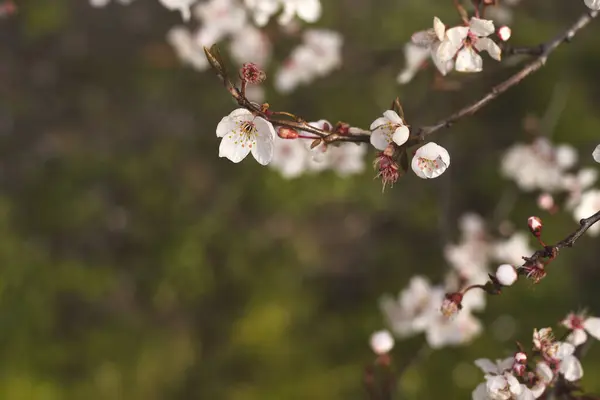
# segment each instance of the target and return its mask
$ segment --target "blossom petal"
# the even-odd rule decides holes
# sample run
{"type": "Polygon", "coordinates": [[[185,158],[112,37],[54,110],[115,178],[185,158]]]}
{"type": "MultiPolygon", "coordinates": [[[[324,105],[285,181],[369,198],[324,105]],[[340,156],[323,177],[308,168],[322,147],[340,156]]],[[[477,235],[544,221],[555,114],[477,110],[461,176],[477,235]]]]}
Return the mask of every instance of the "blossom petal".
{"type": "Polygon", "coordinates": [[[377,149],[383,151],[389,145],[390,141],[390,135],[385,133],[382,129],[375,129],[377,130],[373,131],[370,137],[370,141],[373,146],[377,149]]]}
{"type": "Polygon", "coordinates": [[[300,19],[304,20],[305,22],[312,23],[316,22],[320,18],[321,14],[321,5],[320,1],[316,0],[306,1],[301,6],[296,9],[296,13],[300,19]]]}
{"type": "Polygon", "coordinates": [[[535,400],[536,398],[534,394],[526,385],[522,384],[520,384],[521,392],[517,395],[516,400],[535,400]]]}
{"type": "Polygon", "coordinates": [[[575,346],[569,343],[563,342],[559,342],[559,344],[558,348],[556,352],[556,357],[560,360],[564,359],[570,356],[574,353],[575,349],[575,346]]]}
{"type": "Polygon", "coordinates": [[[600,318],[593,317],[589,317],[584,321],[583,326],[586,331],[592,336],[597,339],[600,340],[600,318]]]}
{"type": "Polygon", "coordinates": [[[256,145],[251,147],[252,154],[258,163],[262,165],[266,165],[270,163],[273,158],[274,150],[274,140],[275,132],[271,123],[261,118],[256,118],[255,122],[258,133],[256,140],[256,145]]]}
{"type": "Polygon", "coordinates": [[[458,54],[455,67],[456,71],[463,72],[480,72],[482,69],[482,60],[481,56],[474,51],[472,47],[466,45],[458,54]]]}
{"type": "Polygon", "coordinates": [[[584,343],[587,339],[587,335],[584,329],[575,329],[567,336],[566,341],[574,346],[578,346],[584,343]]]}
{"type": "Polygon", "coordinates": [[[488,359],[478,359],[474,361],[475,365],[479,367],[483,372],[487,374],[490,373],[494,373],[495,374],[499,372],[498,369],[497,365],[490,360],[488,359]]]}
{"type": "Polygon", "coordinates": [[[236,122],[246,120],[250,120],[253,116],[251,112],[243,108],[239,108],[234,110],[227,116],[223,117],[217,126],[217,132],[216,130],[217,137],[223,137],[227,134],[234,130],[236,126],[236,122]]]}
{"type": "Polygon", "coordinates": [[[370,130],[375,130],[379,128],[380,129],[384,127],[389,123],[388,119],[383,117],[378,117],[370,126],[370,130]]]}
{"type": "Polygon", "coordinates": [[[386,119],[394,124],[400,124],[400,125],[404,123],[400,116],[394,111],[392,110],[386,110],[383,114],[383,115],[386,119]]]}
{"type": "Polygon", "coordinates": [[[224,136],[221,141],[219,149],[219,157],[223,157],[227,158],[233,162],[238,163],[246,157],[250,151],[250,147],[246,145],[246,142],[240,141],[235,137],[240,134],[234,131],[224,136]]]}
{"type": "Polygon", "coordinates": [[[554,374],[553,374],[552,370],[546,362],[539,362],[536,366],[536,373],[538,377],[540,377],[541,381],[547,384],[551,382],[553,378],[554,374]]]}
{"type": "MultiPolygon", "coordinates": [[[[596,162],[600,163],[600,145],[597,145],[592,154],[593,158],[596,162]]],[[[600,0],[598,0],[598,1],[600,5],[600,0]]]]}
{"type": "Polygon", "coordinates": [[[474,47],[479,51],[487,51],[491,57],[499,61],[501,60],[501,49],[492,39],[488,38],[481,38],[475,41],[474,47]]]}
{"type": "Polygon", "coordinates": [[[480,383],[472,393],[472,400],[488,400],[489,398],[488,393],[487,395],[486,383],[480,383]]]}
{"type": "Polygon", "coordinates": [[[439,41],[443,41],[445,37],[445,26],[441,20],[437,17],[434,17],[434,22],[433,24],[435,33],[439,41]]]}
{"type": "Polygon", "coordinates": [[[414,33],[411,37],[411,42],[416,45],[423,48],[427,48],[433,45],[438,39],[436,33],[433,29],[428,29],[430,30],[421,31],[414,33]]]}
{"type": "Polygon", "coordinates": [[[479,37],[485,37],[491,35],[495,30],[493,22],[494,21],[481,19],[474,17],[470,21],[469,27],[470,31],[479,37]]]}
{"type": "Polygon", "coordinates": [[[410,132],[408,127],[406,126],[399,126],[395,131],[392,138],[395,143],[400,146],[404,144],[408,140],[410,132]]]}
{"type": "Polygon", "coordinates": [[[469,31],[468,27],[455,27],[446,31],[446,39],[442,41],[437,50],[436,54],[442,63],[453,58],[464,44],[464,41],[467,36],[469,31]]]}
{"type": "Polygon", "coordinates": [[[581,379],[583,375],[583,369],[581,364],[579,360],[574,356],[569,356],[560,362],[560,367],[559,371],[564,375],[565,379],[572,382],[581,379]]]}
{"type": "Polygon", "coordinates": [[[585,5],[591,9],[594,10],[600,10],[600,0],[584,0],[585,5]]]}

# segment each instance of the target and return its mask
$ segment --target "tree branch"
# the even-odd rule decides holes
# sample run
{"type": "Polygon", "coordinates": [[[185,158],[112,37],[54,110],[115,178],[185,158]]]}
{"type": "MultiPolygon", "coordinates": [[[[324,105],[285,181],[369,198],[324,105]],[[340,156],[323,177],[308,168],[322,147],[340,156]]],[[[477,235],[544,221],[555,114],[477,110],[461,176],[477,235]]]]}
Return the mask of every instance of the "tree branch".
{"type": "MultiPolygon", "coordinates": [[[[461,119],[475,113],[502,94],[542,67],[548,59],[549,55],[563,43],[570,42],[575,35],[592,21],[598,15],[598,11],[591,11],[584,14],[571,26],[567,30],[548,42],[535,46],[524,48],[513,48],[506,45],[504,49],[504,54],[526,54],[538,57],[518,72],[503,82],[495,86],[485,95],[480,99],[464,107],[450,116],[440,120],[433,125],[411,128],[411,144],[423,141],[425,137],[443,128],[448,128],[461,119]]],[[[286,127],[311,133],[323,139],[326,143],[339,142],[370,142],[370,131],[356,128],[354,133],[348,134],[327,131],[310,126],[306,121],[299,119],[295,120],[277,119],[273,118],[268,110],[255,103],[248,100],[242,92],[236,88],[223,71],[215,67],[216,71],[228,90],[239,105],[279,126],[286,127]]],[[[212,64],[210,49],[205,49],[208,57],[212,64]]]]}

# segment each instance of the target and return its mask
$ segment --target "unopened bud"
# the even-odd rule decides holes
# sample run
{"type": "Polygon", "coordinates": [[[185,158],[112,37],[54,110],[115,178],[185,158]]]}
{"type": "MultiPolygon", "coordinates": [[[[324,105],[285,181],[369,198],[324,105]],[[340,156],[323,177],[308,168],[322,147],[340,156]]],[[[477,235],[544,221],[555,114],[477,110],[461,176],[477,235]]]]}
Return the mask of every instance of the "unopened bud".
{"type": "Polygon", "coordinates": [[[541,220],[539,217],[533,216],[528,218],[528,226],[531,232],[534,236],[538,238],[540,237],[543,225],[541,220]]]}
{"type": "Polygon", "coordinates": [[[286,127],[279,127],[277,131],[278,136],[283,139],[294,139],[298,138],[299,134],[298,131],[292,128],[286,127]]]}
{"type": "Polygon", "coordinates": [[[499,266],[496,272],[496,278],[501,285],[505,286],[509,286],[513,284],[517,280],[518,276],[516,269],[512,265],[504,264],[499,266]]]}
{"type": "Polygon", "coordinates": [[[497,36],[503,41],[507,41],[510,39],[512,32],[510,27],[506,26],[503,26],[499,28],[497,32],[497,36]]]}
{"type": "Polygon", "coordinates": [[[455,315],[462,309],[462,304],[463,294],[458,292],[446,294],[445,298],[442,303],[441,307],[441,311],[443,315],[447,318],[453,317],[455,315]]]}
{"type": "Polygon", "coordinates": [[[256,64],[252,63],[245,63],[240,70],[240,75],[241,79],[248,83],[253,84],[259,84],[263,82],[266,78],[265,72],[260,69],[256,64]]]}

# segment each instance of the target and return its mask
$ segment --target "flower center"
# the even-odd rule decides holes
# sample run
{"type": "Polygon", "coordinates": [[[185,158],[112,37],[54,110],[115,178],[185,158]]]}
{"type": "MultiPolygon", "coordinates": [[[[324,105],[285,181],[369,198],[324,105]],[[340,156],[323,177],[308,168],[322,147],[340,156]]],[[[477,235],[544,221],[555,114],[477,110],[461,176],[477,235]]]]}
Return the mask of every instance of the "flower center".
{"type": "Polygon", "coordinates": [[[244,148],[246,144],[250,149],[254,145],[256,145],[256,139],[258,135],[258,131],[254,122],[250,121],[243,121],[240,123],[238,123],[237,137],[234,135],[234,144],[240,144],[244,148]]]}
{"type": "Polygon", "coordinates": [[[434,171],[442,167],[443,162],[442,161],[439,157],[434,160],[429,159],[420,157],[418,159],[418,167],[424,172],[432,173],[434,171]]]}

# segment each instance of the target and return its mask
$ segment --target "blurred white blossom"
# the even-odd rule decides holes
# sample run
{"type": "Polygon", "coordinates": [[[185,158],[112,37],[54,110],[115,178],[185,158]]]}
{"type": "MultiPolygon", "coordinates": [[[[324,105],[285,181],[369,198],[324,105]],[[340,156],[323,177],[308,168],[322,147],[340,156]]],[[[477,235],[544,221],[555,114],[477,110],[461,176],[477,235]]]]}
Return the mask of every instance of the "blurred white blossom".
{"type": "MultiPolygon", "coordinates": [[[[581,198],[579,204],[575,207],[573,211],[574,219],[577,221],[591,216],[600,210],[600,190],[596,189],[593,189],[582,193],[581,198]]],[[[593,224],[587,231],[589,234],[594,236],[600,233],[600,224],[593,224]]]]}
{"type": "Polygon", "coordinates": [[[382,330],[380,331],[374,332],[371,336],[370,340],[370,344],[372,349],[375,353],[379,355],[387,353],[393,349],[394,345],[394,338],[388,330],[382,330]]]}
{"type": "Polygon", "coordinates": [[[191,17],[191,6],[198,0],[159,0],[165,7],[171,10],[176,10],[180,12],[184,21],[189,21],[191,17]]]}
{"type": "Polygon", "coordinates": [[[174,49],[177,55],[181,61],[197,70],[202,71],[206,70],[210,66],[204,52],[202,46],[198,45],[193,36],[188,29],[182,26],[178,26],[171,28],[167,35],[167,40],[174,49]]]}
{"type": "MultiPolygon", "coordinates": [[[[454,68],[454,63],[452,59],[446,60],[441,60],[438,54],[438,50],[442,42],[445,38],[445,26],[441,20],[437,17],[434,17],[433,24],[433,28],[427,30],[414,33],[411,38],[411,42],[415,45],[423,49],[428,51],[431,58],[438,71],[443,75],[445,75],[454,68]]],[[[407,55],[407,63],[410,61],[413,65],[413,70],[417,59],[409,60],[407,55]]],[[[415,57],[421,54],[414,52],[415,57]]],[[[404,79],[408,77],[412,78],[412,76],[405,76],[404,79]]]]}
{"type": "Polygon", "coordinates": [[[533,254],[533,250],[529,245],[530,235],[524,232],[515,232],[512,236],[505,240],[499,240],[493,243],[493,255],[496,260],[514,265],[520,265],[524,263],[522,256],[529,256],[533,254]]]}
{"type": "Polygon", "coordinates": [[[587,317],[582,314],[571,313],[560,323],[572,332],[567,336],[566,341],[576,346],[578,346],[586,342],[588,333],[593,337],[600,341],[600,318],[594,317],[587,317]]]}
{"type": "Polygon", "coordinates": [[[584,0],[585,5],[591,9],[594,10],[600,10],[600,0],[584,0]]]}

